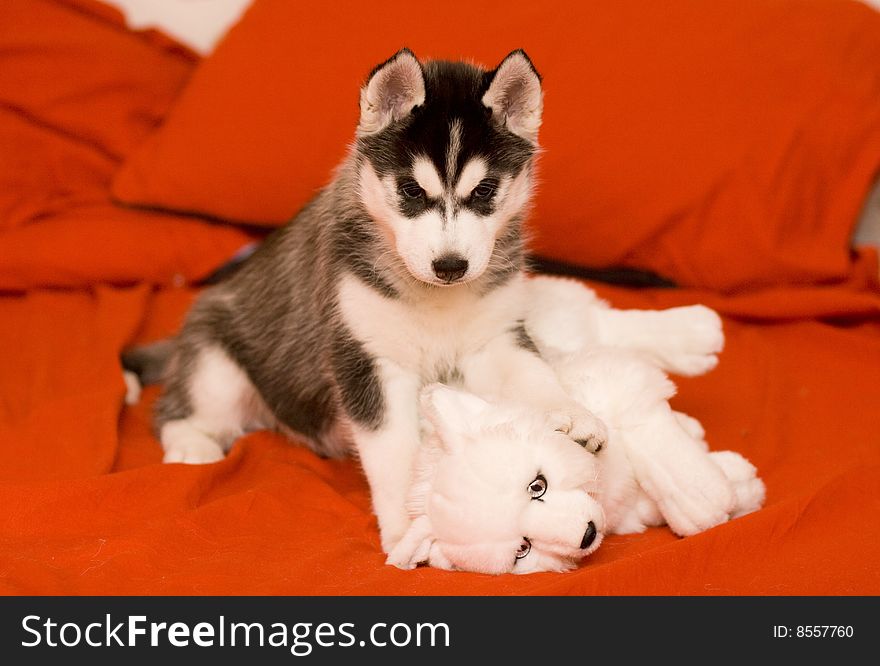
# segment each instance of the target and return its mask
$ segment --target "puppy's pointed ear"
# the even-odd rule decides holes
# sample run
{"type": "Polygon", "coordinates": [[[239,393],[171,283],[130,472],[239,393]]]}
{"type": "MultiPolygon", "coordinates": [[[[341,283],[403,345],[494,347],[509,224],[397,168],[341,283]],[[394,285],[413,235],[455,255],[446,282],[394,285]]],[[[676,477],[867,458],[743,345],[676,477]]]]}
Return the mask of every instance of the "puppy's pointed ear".
{"type": "Polygon", "coordinates": [[[383,129],[393,122],[409,115],[415,107],[425,102],[425,85],[424,72],[419,61],[409,49],[404,48],[391,58],[374,69],[360,93],[360,121],[358,127],[358,135],[367,135],[375,133],[383,129]]]}
{"type": "Polygon", "coordinates": [[[421,394],[421,409],[438,435],[444,448],[448,450],[453,450],[464,443],[468,435],[477,432],[485,422],[485,416],[490,407],[489,403],[475,395],[436,383],[425,387],[421,394]]]}
{"type": "Polygon", "coordinates": [[[540,126],[543,106],[543,95],[540,76],[524,51],[520,49],[509,54],[494,71],[489,74],[490,82],[487,90],[482,99],[483,104],[491,110],[493,117],[498,124],[537,146],[538,131],[540,126]]]}
{"type": "Polygon", "coordinates": [[[386,564],[407,570],[415,568],[420,564],[428,561],[431,547],[434,542],[434,536],[430,521],[427,516],[423,515],[414,520],[405,534],[387,556],[386,564]]]}

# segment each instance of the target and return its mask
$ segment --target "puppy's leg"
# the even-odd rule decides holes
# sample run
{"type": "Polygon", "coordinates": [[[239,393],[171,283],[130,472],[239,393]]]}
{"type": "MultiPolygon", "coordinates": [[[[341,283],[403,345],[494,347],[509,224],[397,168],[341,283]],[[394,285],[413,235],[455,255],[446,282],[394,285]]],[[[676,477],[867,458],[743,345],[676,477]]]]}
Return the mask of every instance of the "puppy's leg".
{"type": "Polygon", "coordinates": [[[174,360],[174,370],[166,391],[160,399],[157,412],[159,436],[165,452],[164,463],[180,462],[193,464],[210,463],[222,459],[226,451],[232,443],[254,419],[258,399],[254,388],[242,369],[218,346],[213,345],[192,349],[184,348],[174,360]]]}
{"type": "Polygon", "coordinates": [[[496,338],[482,349],[462,360],[461,367],[466,389],[482,396],[524,403],[548,413],[552,419],[558,422],[557,429],[566,433],[579,444],[594,452],[599,451],[607,442],[607,431],[604,423],[580,403],[571,398],[560,384],[555,372],[539,355],[524,331],[516,330],[507,335],[496,338]]]}
{"type": "MultiPolygon", "coordinates": [[[[351,424],[352,437],[370,487],[374,511],[378,520],[383,551],[389,554],[409,527],[410,520],[405,507],[407,494],[412,478],[413,463],[420,441],[418,398],[421,380],[418,375],[405,371],[395,364],[382,360],[377,363],[376,372],[381,390],[383,412],[378,422],[354,418],[351,424]]],[[[347,405],[350,416],[353,410],[347,405]]]]}

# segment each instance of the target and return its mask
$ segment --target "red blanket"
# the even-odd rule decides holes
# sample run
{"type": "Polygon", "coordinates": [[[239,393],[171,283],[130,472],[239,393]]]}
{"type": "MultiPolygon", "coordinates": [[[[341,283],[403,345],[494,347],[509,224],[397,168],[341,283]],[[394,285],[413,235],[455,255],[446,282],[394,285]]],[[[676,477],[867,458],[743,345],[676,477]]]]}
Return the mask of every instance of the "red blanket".
{"type": "Polygon", "coordinates": [[[701,301],[722,311],[728,340],[719,367],[708,376],[680,381],[674,405],[703,421],[712,448],[739,450],[756,464],[769,490],[764,510],[683,540],[660,528],[638,535],[611,538],[574,573],[495,577],[421,569],[407,573],[384,565],[366,485],[355,461],[325,461],[278,435],[258,432],[240,440],[225,461],[206,466],[161,465],[161,450],[149,426],[153,388],[136,408],[124,407],[119,352],[124,346],[173,333],[196,291],[184,286],[205,276],[251,238],[242,230],[201,220],[124,209],[111,203],[107,185],[120,160],[160,121],[191,70],[194,58],[162,38],[125,32],[113,16],[83,13],[80,3],[8,0],[0,5],[0,285],[0,547],[0,593],[21,594],[880,594],[880,419],[880,296],[875,255],[862,255],[857,274],[845,284],[772,290],[726,297],[699,291],[598,289],[618,307],[664,307],[701,301]]]}

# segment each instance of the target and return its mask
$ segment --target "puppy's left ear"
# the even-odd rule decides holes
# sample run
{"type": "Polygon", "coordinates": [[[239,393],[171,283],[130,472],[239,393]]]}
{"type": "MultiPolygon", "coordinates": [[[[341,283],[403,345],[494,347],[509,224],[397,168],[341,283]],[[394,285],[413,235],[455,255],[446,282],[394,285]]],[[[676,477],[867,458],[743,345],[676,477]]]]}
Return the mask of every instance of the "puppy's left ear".
{"type": "Polygon", "coordinates": [[[360,94],[360,120],[357,131],[359,135],[369,135],[380,131],[393,122],[408,116],[414,108],[425,102],[425,87],[424,72],[421,64],[411,50],[404,48],[388,60],[376,67],[370,75],[360,94]]]}
{"type": "Polygon", "coordinates": [[[482,99],[483,104],[490,109],[497,123],[536,146],[543,108],[543,95],[540,76],[524,51],[520,49],[509,54],[494,71],[489,74],[490,82],[487,90],[482,99]]]}
{"type": "Polygon", "coordinates": [[[421,515],[412,522],[408,530],[386,558],[386,564],[406,570],[412,569],[423,563],[428,561],[431,547],[434,542],[433,530],[430,521],[426,515],[421,515]]]}

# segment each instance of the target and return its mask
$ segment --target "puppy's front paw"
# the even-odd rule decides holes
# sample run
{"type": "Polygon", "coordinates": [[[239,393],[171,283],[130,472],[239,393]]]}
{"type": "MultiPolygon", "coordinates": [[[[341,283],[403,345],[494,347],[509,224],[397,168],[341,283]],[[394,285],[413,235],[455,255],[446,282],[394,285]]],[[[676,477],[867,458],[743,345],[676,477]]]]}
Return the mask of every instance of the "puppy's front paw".
{"type": "Polygon", "coordinates": [[[427,516],[423,515],[413,520],[405,535],[392,547],[387,548],[386,564],[405,570],[410,570],[427,561],[433,539],[431,525],[427,516]]]}
{"type": "Polygon", "coordinates": [[[607,429],[603,421],[577,403],[573,403],[570,407],[553,411],[550,416],[556,430],[567,435],[578,444],[582,446],[590,452],[597,453],[606,445],[608,437],[607,429]]]}
{"type": "Polygon", "coordinates": [[[222,448],[215,442],[205,439],[203,440],[196,440],[186,443],[178,443],[172,447],[166,448],[163,460],[164,463],[209,464],[222,460],[225,457],[222,448]]]}
{"type": "Polygon", "coordinates": [[[379,521],[381,545],[383,552],[390,555],[395,550],[410,528],[411,522],[406,515],[392,517],[388,516],[384,516],[379,521]]]}

